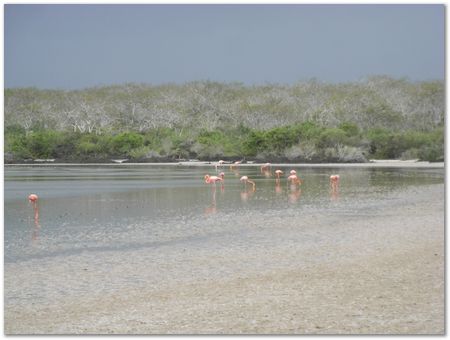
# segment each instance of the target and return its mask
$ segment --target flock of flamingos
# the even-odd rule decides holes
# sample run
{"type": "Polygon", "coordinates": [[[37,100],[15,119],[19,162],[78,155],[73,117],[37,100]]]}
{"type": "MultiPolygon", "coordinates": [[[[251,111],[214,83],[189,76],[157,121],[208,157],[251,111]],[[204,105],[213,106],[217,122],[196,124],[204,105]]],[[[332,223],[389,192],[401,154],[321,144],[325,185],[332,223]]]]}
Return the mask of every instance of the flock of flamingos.
{"type": "MultiPolygon", "coordinates": [[[[205,183],[210,184],[216,184],[217,181],[223,183],[225,174],[222,172],[217,176],[211,176],[207,173],[204,177],[205,183]]],[[[296,170],[291,170],[287,180],[292,186],[300,186],[303,182],[297,175],[296,170]]],[[[330,175],[330,185],[333,192],[337,192],[339,183],[339,175],[330,175]]],[[[253,191],[257,190],[256,189],[256,184],[247,177],[249,176],[242,176],[239,181],[243,182],[246,186],[249,182],[253,187],[253,191]]],[[[271,163],[265,163],[260,168],[262,173],[270,174],[271,163]]],[[[276,168],[275,172],[276,178],[276,183],[279,184],[281,175],[284,174],[282,170],[276,168]]],[[[214,164],[216,171],[225,163],[223,160],[219,160],[218,162],[214,164]]],[[[230,165],[230,169],[232,170],[238,167],[241,162],[237,161],[230,165]]]]}
{"type": "MultiPolygon", "coordinates": [[[[37,204],[38,198],[37,194],[30,194],[28,197],[29,202],[32,204],[34,211],[34,220],[36,225],[39,225],[39,212],[37,204]]],[[[223,185],[225,173],[221,171],[218,176],[211,176],[207,173],[204,177],[205,183],[210,184],[214,184],[213,189],[215,189],[215,184],[220,181],[223,185]]],[[[294,187],[299,188],[303,181],[297,176],[297,172],[295,170],[291,170],[287,179],[288,183],[289,183],[294,187]]],[[[337,194],[338,190],[339,182],[339,175],[330,175],[330,185],[332,194],[337,194]]],[[[248,183],[252,185],[252,191],[256,191],[256,186],[255,182],[248,178],[248,176],[243,176],[239,179],[247,187],[248,183]]],[[[269,174],[270,176],[271,163],[266,163],[261,166],[261,173],[269,174]]],[[[280,177],[284,174],[282,170],[276,168],[275,172],[276,178],[276,183],[279,188],[280,182],[280,177]]],[[[225,164],[225,161],[220,160],[214,164],[216,172],[225,164]]],[[[241,161],[236,161],[229,166],[231,170],[238,168],[241,161]]]]}
{"type": "MultiPolygon", "coordinates": [[[[212,205],[205,210],[205,214],[215,213],[217,211],[216,206],[216,183],[220,183],[222,192],[224,189],[225,173],[220,171],[225,163],[222,159],[220,161],[213,163],[218,176],[206,174],[205,173],[204,180],[206,184],[211,184],[212,190],[212,205]]],[[[289,174],[287,177],[287,181],[290,185],[290,191],[288,195],[288,199],[290,203],[296,202],[299,198],[301,194],[300,187],[303,181],[303,180],[298,177],[296,170],[290,170],[289,174]]],[[[241,200],[245,201],[256,191],[256,184],[247,176],[241,176],[240,181],[245,185],[245,189],[241,193],[241,200]],[[247,191],[247,184],[251,184],[252,188],[247,191]]],[[[338,197],[339,175],[335,174],[330,176],[331,199],[336,200],[338,197]]],[[[275,190],[277,194],[282,193],[281,178],[284,173],[281,169],[276,169],[274,172],[276,177],[275,182],[275,190]]],[[[272,177],[271,168],[271,163],[266,163],[261,166],[261,173],[268,177],[272,177]]],[[[233,171],[238,168],[241,162],[239,161],[230,164],[230,170],[233,171]]]]}

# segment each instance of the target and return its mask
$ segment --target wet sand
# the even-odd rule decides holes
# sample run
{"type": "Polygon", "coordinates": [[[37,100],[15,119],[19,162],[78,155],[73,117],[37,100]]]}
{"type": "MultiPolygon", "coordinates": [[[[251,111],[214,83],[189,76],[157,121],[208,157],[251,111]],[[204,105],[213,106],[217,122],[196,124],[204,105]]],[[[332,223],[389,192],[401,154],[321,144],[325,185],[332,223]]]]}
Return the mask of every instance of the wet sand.
{"type": "Polygon", "coordinates": [[[121,251],[99,251],[52,258],[44,258],[5,264],[5,334],[444,334],[444,184],[409,188],[394,200],[382,203],[375,209],[362,214],[341,215],[308,213],[301,220],[279,215],[248,219],[246,215],[236,215],[234,221],[210,222],[246,226],[245,233],[214,234],[206,241],[198,241],[188,245],[182,242],[163,244],[158,247],[121,251]]]}

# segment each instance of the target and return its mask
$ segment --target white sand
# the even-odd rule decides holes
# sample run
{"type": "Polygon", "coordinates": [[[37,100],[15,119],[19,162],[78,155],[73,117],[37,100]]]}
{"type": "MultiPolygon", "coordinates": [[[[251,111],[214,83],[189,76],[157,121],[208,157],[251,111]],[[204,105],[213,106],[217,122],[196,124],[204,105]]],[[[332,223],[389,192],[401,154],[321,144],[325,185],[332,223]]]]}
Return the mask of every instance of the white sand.
{"type": "Polygon", "coordinates": [[[249,225],[247,232],[238,236],[218,235],[209,240],[207,249],[200,242],[187,248],[182,244],[168,244],[155,249],[138,249],[119,252],[107,251],[5,264],[5,334],[346,334],[444,334],[444,184],[409,189],[393,204],[385,204],[363,215],[336,216],[330,213],[321,215],[309,214],[300,220],[287,216],[264,216],[259,219],[248,221],[245,216],[237,216],[233,223],[249,225]]]}

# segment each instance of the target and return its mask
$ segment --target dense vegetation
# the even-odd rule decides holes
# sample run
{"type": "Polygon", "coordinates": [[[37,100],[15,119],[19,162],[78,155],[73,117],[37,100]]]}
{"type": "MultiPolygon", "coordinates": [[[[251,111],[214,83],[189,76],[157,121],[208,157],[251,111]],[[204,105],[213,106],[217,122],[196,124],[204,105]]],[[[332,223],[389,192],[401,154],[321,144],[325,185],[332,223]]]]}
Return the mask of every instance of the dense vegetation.
{"type": "Polygon", "coordinates": [[[340,84],[324,84],[313,80],[289,86],[271,85],[247,87],[241,84],[224,84],[209,82],[197,82],[180,85],[151,86],[138,84],[93,88],[75,91],[40,90],[33,88],[5,89],[5,162],[20,162],[28,159],[54,158],[60,161],[109,161],[113,158],[125,158],[135,161],[161,161],[194,158],[206,160],[229,159],[253,159],[265,161],[319,162],[326,161],[349,162],[365,161],[370,158],[444,160],[444,130],[445,90],[443,82],[437,81],[415,83],[386,77],[372,77],[363,82],[340,84]]]}

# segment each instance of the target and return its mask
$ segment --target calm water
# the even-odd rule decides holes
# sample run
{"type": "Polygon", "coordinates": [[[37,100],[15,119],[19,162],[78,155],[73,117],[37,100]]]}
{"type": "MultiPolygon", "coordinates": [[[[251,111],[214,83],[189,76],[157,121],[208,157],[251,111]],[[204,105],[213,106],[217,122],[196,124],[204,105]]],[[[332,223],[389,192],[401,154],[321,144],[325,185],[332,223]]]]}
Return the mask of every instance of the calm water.
{"type": "MultiPolygon", "coordinates": [[[[370,214],[370,208],[376,204],[400,204],[394,200],[397,192],[413,187],[420,193],[420,186],[444,182],[444,169],[352,168],[296,168],[297,172],[304,181],[300,191],[287,186],[285,177],[277,187],[274,177],[267,177],[259,171],[259,167],[241,167],[237,173],[224,166],[225,182],[223,189],[219,183],[216,190],[203,182],[204,173],[217,174],[213,166],[182,166],[119,165],[105,166],[5,167],[4,212],[5,217],[4,246],[6,263],[41,258],[78,254],[84,251],[109,251],[169,245],[173,242],[188,244],[207,240],[209,235],[240,231],[232,228],[235,216],[258,216],[266,214],[279,214],[296,218],[306,213],[330,213],[343,215],[370,214]],[[335,194],[330,193],[328,178],[333,173],[339,173],[341,177],[339,192],[335,194]],[[33,209],[27,198],[30,193],[38,194],[39,221],[35,224],[33,209]],[[253,192],[238,181],[241,175],[247,175],[256,182],[257,190],[253,192]],[[215,225],[217,220],[230,222],[215,225]]],[[[287,174],[292,167],[280,167],[287,174]]]]}

